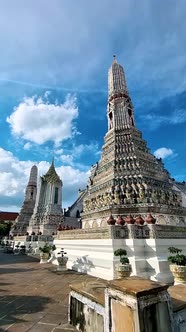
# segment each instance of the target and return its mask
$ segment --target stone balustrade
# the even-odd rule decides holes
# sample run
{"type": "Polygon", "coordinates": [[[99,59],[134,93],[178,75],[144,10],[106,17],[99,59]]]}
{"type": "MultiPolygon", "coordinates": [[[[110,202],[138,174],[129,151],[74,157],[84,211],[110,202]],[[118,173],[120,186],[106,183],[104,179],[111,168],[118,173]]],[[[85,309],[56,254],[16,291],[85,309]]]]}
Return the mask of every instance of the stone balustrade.
{"type": "Polygon", "coordinates": [[[95,281],[81,283],[70,286],[71,290],[69,298],[69,323],[77,327],[79,331],[96,332],[109,332],[113,331],[122,332],[146,332],[150,331],[159,332],[184,332],[186,327],[186,289],[184,285],[179,285],[170,287],[153,281],[136,277],[120,279],[109,281],[99,279],[95,281]]]}

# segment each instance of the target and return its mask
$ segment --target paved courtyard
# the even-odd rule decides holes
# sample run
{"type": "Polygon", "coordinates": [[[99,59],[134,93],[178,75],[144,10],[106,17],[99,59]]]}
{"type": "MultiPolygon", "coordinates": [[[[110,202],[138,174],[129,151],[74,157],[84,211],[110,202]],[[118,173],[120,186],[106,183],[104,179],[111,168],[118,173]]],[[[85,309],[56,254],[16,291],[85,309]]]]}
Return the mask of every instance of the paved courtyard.
{"type": "Polygon", "coordinates": [[[49,264],[40,264],[37,258],[25,256],[15,256],[12,254],[6,254],[1,251],[0,254],[0,331],[19,332],[23,332],[27,331],[34,332],[61,332],[74,331],[74,329],[67,324],[68,298],[69,292],[69,284],[71,284],[83,281],[94,280],[95,278],[71,271],[66,271],[59,274],[52,272],[53,266],[49,264]]]}

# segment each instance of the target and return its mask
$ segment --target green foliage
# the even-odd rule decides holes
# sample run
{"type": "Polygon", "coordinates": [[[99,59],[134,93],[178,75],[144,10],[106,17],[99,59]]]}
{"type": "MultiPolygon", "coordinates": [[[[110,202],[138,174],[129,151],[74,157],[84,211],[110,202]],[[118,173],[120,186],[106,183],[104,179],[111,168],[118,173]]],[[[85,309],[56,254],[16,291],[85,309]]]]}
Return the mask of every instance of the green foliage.
{"type": "Polygon", "coordinates": [[[175,264],[181,266],[186,266],[186,255],[180,254],[182,251],[183,250],[173,247],[169,247],[168,249],[171,254],[175,254],[174,255],[173,257],[172,255],[168,257],[168,261],[172,263],[173,264],[175,264]]]}
{"type": "Polygon", "coordinates": [[[9,235],[9,234],[11,227],[12,223],[11,222],[8,222],[4,223],[0,223],[0,236],[4,237],[5,236],[9,235]]]}
{"type": "Polygon", "coordinates": [[[126,256],[127,255],[127,251],[124,249],[121,248],[114,251],[114,253],[115,256],[121,256],[119,257],[123,256],[126,256]]]}
{"type": "Polygon", "coordinates": [[[182,252],[182,250],[174,247],[169,247],[168,249],[170,253],[175,254],[177,254],[182,252]]]}
{"type": "Polygon", "coordinates": [[[129,264],[129,260],[128,257],[120,257],[120,262],[122,265],[127,264],[129,264]]]}
{"type": "Polygon", "coordinates": [[[39,251],[43,252],[44,253],[50,253],[52,250],[52,246],[46,243],[45,244],[43,247],[39,247],[39,251]]]}
{"type": "Polygon", "coordinates": [[[114,253],[115,256],[120,256],[120,262],[122,265],[127,264],[129,264],[129,260],[128,257],[123,257],[127,255],[127,251],[124,249],[121,248],[114,251],[114,253]]]}
{"type": "Polygon", "coordinates": [[[56,250],[56,246],[54,245],[52,245],[52,251],[56,250]]]}

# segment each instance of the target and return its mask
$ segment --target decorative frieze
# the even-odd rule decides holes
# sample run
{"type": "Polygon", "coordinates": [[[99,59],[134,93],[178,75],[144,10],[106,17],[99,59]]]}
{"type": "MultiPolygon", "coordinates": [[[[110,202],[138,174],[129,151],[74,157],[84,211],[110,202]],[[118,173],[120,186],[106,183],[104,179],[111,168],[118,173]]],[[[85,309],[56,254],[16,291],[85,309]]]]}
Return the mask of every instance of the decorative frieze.
{"type": "Polygon", "coordinates": [[[145,224],[141,226],[134,224],[127,224],[123,226],[117,225],[110,225],[107,227],[98,227],[97,223],[97,227],[87,228],[77,230],[73,230],[63,231],[58,232],[57,239],[107,239],[147,239],[151,238],[160,239],[186,239],[186,226],[184,227],[173,226],[152,224],[145,224]]]}

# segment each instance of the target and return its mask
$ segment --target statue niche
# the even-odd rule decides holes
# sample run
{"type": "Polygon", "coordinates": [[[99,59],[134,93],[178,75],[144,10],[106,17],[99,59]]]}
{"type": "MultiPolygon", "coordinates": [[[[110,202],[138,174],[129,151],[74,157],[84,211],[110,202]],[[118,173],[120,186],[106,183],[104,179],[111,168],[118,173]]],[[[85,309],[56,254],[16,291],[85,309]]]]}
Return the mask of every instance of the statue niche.
{"type": "Polygon", "coordinates": [[[113,116],[112,112],[109,112],[109,130],[113,128],[113,116]]]}

